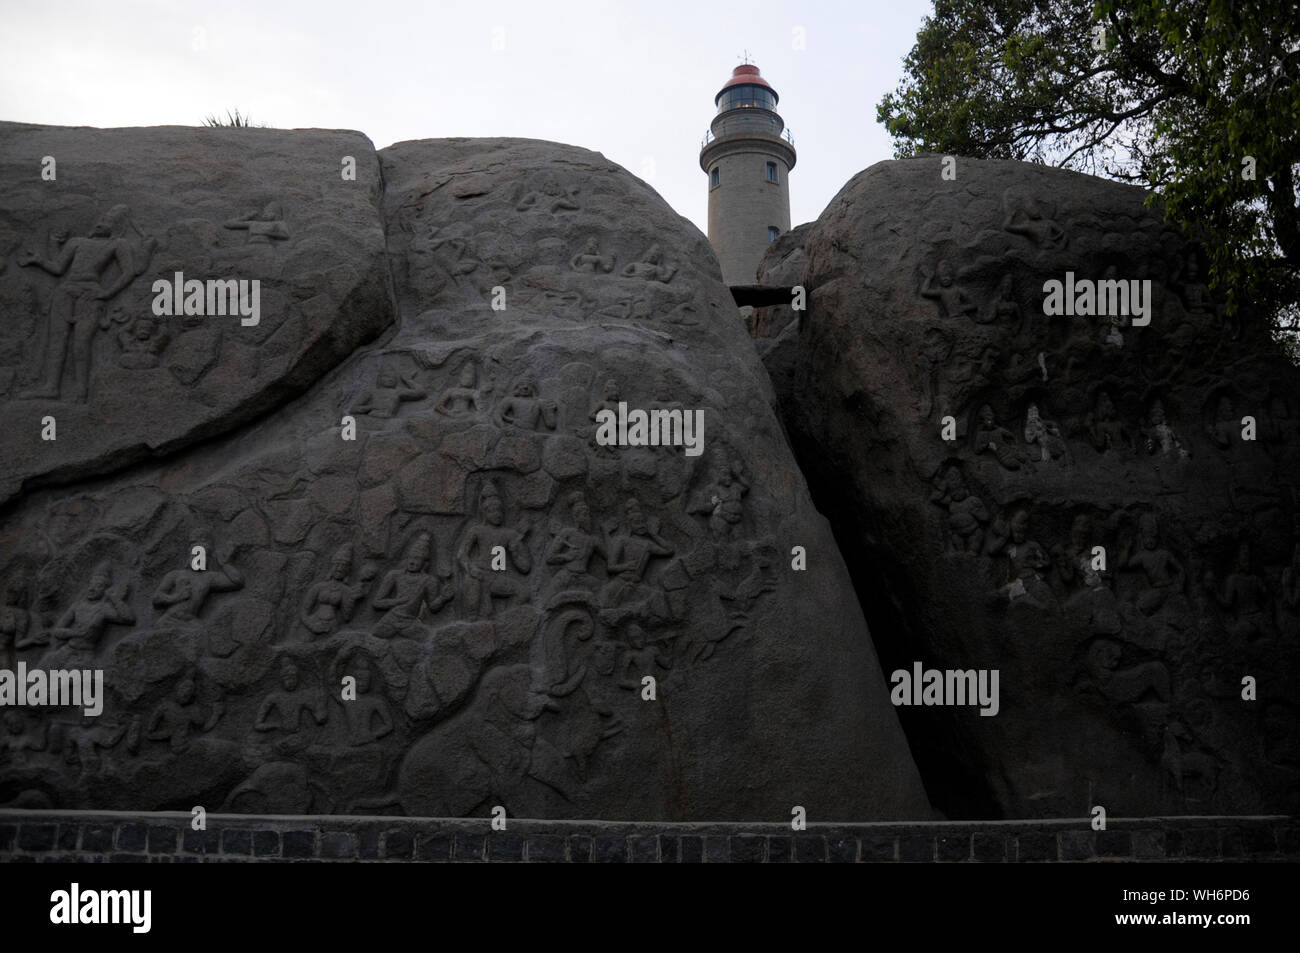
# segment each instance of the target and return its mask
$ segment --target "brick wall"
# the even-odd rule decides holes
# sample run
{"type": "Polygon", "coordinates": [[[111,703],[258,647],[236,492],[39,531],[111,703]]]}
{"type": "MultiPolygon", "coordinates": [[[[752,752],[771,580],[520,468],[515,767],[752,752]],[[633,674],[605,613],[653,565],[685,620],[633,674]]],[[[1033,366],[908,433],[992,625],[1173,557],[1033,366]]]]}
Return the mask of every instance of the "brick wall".
{"type": "Polygon", "coordinates": [[[1087,820],[935,823],[927,824],[810,824],[805,832],[793,832],[787,824],[694,824],[508,820],[506,831],[492,831],[488,820],[208,815],[206,831],[191,830],[189,813],[148,814],[0,811],[0,861],[200,862],[205,861],[430,861],[723,863],[728,862],[1008,862],[1153,860],[1202,861],[1235,860],[1275,861],[1300,859],[1300,819],[1285,817],[1110,819],[1106,831],[1092,832],[1087,820]]]}

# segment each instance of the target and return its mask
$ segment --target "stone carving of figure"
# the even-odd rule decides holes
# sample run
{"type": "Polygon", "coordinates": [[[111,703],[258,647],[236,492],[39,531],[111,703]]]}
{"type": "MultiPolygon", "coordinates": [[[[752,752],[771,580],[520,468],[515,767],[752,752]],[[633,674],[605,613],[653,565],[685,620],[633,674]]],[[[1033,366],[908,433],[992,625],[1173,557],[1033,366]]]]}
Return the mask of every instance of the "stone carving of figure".
{"type": "Polygon", "coordinates": [[[674,551],[672,546],[652,532],[636,498],[629,498],[625,505],[626,527],[625,532],[609,534],[607,544],[607,570],[616,576],[602,590],[600,600],[605,609],[601,616],[608,622],[616,623],[627,615],[644,610],[667,612],[666,604],[659,608],[655,603],[655,592],[641,583],[652,558],[672,556],[674,551]]]}
{"type": "Polygon", "coordinates": [[[391,638],[396,635],[411,636],[418,625],[421,611],[426,606],[431,614],[436,612],[452,598],[453,593],[450,587],[444,587],[435,576],[428,572],[432,551],[431,537],[426,533],[421,533],[408,545],[403,568],[391,570],[383,579],[372,601],[373,608],[388,610],[376,626],[373,634],[380,638],[391,638]]]}
{"type": "Polygon", "coordinates": [[[185,677],[178,683],[174,696],[166,699],[152,713],[146,727],[146,737],[150,740],[167,741],[172,752],[180,752],[188,746],[192,731],[206,732],[214,728],[223,713],[223,706],[219,703],[208,707],[197,703],[197,695],[194,681],[185,677]]]}
{"type": "Polygon", "coordinates": [[[464,574],[464,586],[467,612],[471,618],[476,618],[483,612],[492,613],[492,597],[511,598],[525,595],[526,589],[511,576],[510,568],[527,575],[532,569],[532,559],[525,541],[529,526],[520,532],[504,525],[504,505],[495,484],[490,480],[485,482],[480,495],[480,514],[483,520],[468,531],[457,552],[457,561],[464,574]],[[500,546],[504,550],[506,570],[492,569],[494,547],[500,546]]]}
{"type": "Polygon", "coordinates": [[[476,375],[473,363],[467,363],[461,369],[457,386],[446,389],[433,407],[435,412],[452,417],[463,416],[480,413],[480,392],[476,386],[476,375]]]}
{"type": "Polygon", "coordinates": [[[318,726],[327,720],[328,714],[324,698],[321,693],[301,683],[298,665],[287,656],[282,659],[280,666],[280,688],[272,690],[259,707],[253,728],[258,731],[280,731],[296,732],[300,729],[304,713],[309,714],[318,726]]]}
{"type": "Polygon", "coordinates": [[[363,597],[365,577],[358,586],[349,586],[348,579],[352,569],[353,557],[353,546],[345,544],[335,554],[330,562],[328,578],[316,584],[309,590],[301,616],[303,623],[309,630],[318,635],[327,635],[343,622],[350,621],[356,604],[363,597]]]}
{"type": "Polygon", "coordinates": [[[1053,553],[1058,570],[1064,582],[1069,586],[1076,586],[1082,589],[1099,589],[1105,587],[1105,582],[1100,572],[1093,567],[1092,542],[1092,522],[1088,514],[1078,514],[1072,522],[1068,546],[1057,546],[1053,548],[1053,553]]]}
{"type": "Polygon", "coordinates": [[[1015,296],[1012,274],[1006,273],[1000,280],[998,290],[998,298],[994,303],[988,317],[983,319],[975,318],[981,323],[987,324],[992,323],[1014,330],[1018,333],[1023,330],[1024,321],[1021,307],[1015,296]]]}
{"type": "Polygon", "coordinates": [[[241,218],[233,219],[225,222],[223,227],[233,230],[247,230],[249,244],[271,244],[275,241],[287,240],[290,236],[284,224],[282,206],[278,201],[271,200],[259,211],[254,211],[241,218]]]}
{"type": "Polygon", "coordinates": [[[1092,444],[1098,452],[1103,453],[1112,450],[1132,450],[1132,440],[1123,422],[1119,420],[1112,400],[1108,392],[1103,390],[1098,394],[1094,412],[1087,420],[1087,427],[1092,444]]]}
{"type": "Polygon", "coordinates": [[[170,339],[170,334],[160,321],[150,315],[139,315],[128,328],[117,333],[117,342],[120,349],[118,360],[119,365],[128,369],[147,369],[159,366],[160,356],[170,339]]]}
{"type": "Polygon", "coordinates": [[[672,669],[672,656],[662,652],[657,644],[647,641],[641,627],[635,624],[628,625],[629,647],[624,653],[620,668],[619,688],[638,690],[642,688],[642,677],[654,674],[656,667],[662,669],[672,669]]]}
{"type": "Polygon", "coordinates": [[[45,752],[48,747],[48,722],[42,719],[31,719],[22,709],[12,709],[5,712],[3,717],[5,729],[3,741],[3,749],[9,763],[14,768],[22,767],[29,759],[27,752],[45,752]]]}
{"type": "Polygon", "coordinates": [[[576,199],[579,189],[575,187],[566,190],[557,180],[549,179],[542,183],[539,189],[527,193],[516,206],[516,211],[526,211],[536,206],[546,206],[552,214],[561,211],[575,211],[580,209],[576,199]]]}
{"type": "Polygon", "coordinates": [[[947,471],[942,486],[932,494],[931,500],[948,509],[948,545],[951,552],[978,554],[982,551],[985,534],[984,526],[989,520],[988,512],[979,497],[970,494],[961,470],[954,466],[947,471]]]}
{"type": "Polygon", "coordinates": [[[135,615],[125,600],[129,590],[129,584],[124,584],[116,590],[112,585],[112,571],[108,563],[101,563],[92,572],[85,594],[62,615],[51,629],[50,634],[55,642],[67,642],[72,649],[94,650],[109,624],[129,625],[135,623],[135,615]]]}
{"type": "Polygon", "coordinates": [[[126,288],[147,266],[156,242],[149,238],[140,253],[134,254],[125,233],[130,225],[127,206],[117,204],[100,218],[87,238],[73,238],[63,245],[58,258],[40,259],[33,255],[19,256],[19,266],[33,265],[62,278],[51,299],[41,381],[33,390],[22,394],[24,398],[59,399],[70,334],[75,398],[83,402],[88,395],[93,338],[96,328],[104,328],[104,303],[126,288]],[[116,277],[108,286],[102,285],[102,278],[116,264],[116,277]]]}
{"type": "Polygon", "coordinates": [[[1123,568],[1139,569],[1145,574],[1149,588],[1137,599],[1137,606],[1145,615],[1151,615],[1162,607],[1171,595],[1181,594],[1185,580],[1184,570],[1173,554],[1159,546],[1159,532],[1157,518],[1148,512],[1139,519],[1139,530],[1140,548],[1134,551],[1130,539],[1121,550],[1119,565],[1123,568]]]}
{"type": "Polygon", "coordinates": [[[1008,560],[1007,583],[1000,592],[1011,602],[1024,598],[1041,608],[1048,608],[1052,600],[1049,588],[1041,576],[1050,564],[1046,551],[1035,541],[1028,538],[1029,516],[1027,510],[1021,509],[1014,512],[1008,524],[998,519],[994,524],[989,552],[995,555],[1004,552],[1008,560]]]}
{"type": "Polygon", "coordinates": [[[213,549],[211,536],[205,529],[196,534],[196,544],[203,546],[208,561],[207,568],[198,570],[189,567],[168,571],[153,596],[153,604],[164,609],[159,619],[189,624],[198,618],[202,608],[211,593],[235,591],[243,588],[243,577],[236,567],[220,559],[213,549]]]}
{"type": "Polygon", "coordinates": [[[940,260],[937,264],[935,273],[927,277],[923,284],[920,292],[923,297],[934,299],[939,302],[946,317],[962,315],[978,320],[976,306],[965,292],[955,282],[951,267],[946,260],[940,260]]]}
{"type": "MultiPolygon", "coordinates": [[[[1102,339],[1102,344],[1116,347],[1122,347],[1124,342],[1122,331],[1124,324],[1124,316],[1118,313],[1110,315],[1106,331],[1102,339]]],[[[1118,275],[1116,267],[1112,265],[1107,267],[1103,275],[1103,281],[1108,282],[1118,281],[1118,275]]]]}
{"type": "Polygon", "coordinates": [[[100,772],[102,768],[101,750],[115,746],[128,733],[128,726],[115,724],[96,717],[85,716],[80,726],[71,730],[64,741],[64,760],[67,765],[76,764],[82,775],[100,772]]]}
{"type": "Polygon", "coordinates": [[[663,261],[662,251],[656,242],[647,251],[641,261],[628,264],[623,270],[622,276],[669,283],[678,269],[666,265],[663,261]]]}
{"type": "Polygon", "coordinates": [[[39,643],[37,634],[28,635],[31,624],[31,614],[26,608],[28,594],[26,585],[20,579],[11,579],[5,587],[3,604],[0,604],[0,668],[11,670],[15,669],[15,650],[39,643]]]}
{"type": "Polygon", "coordinates": [[[347,725],[347,732],[350,745],[355,747],[370,744],[390,733],[394,726],[387,704],[381,694],[371,691],[373,676],[368,662],[362,656],[349,672],[355,679],[356,697],[341,701],[347,725]]]}
{"type": "Polygon", "coordinates": [[[587,240],[584,251],[574,256],[571,260],[571,267],[575,270],[596,273],[608,273],[613,270],[616,260],[616,256],[600,256],[597,238],[592,237],[587,240]]]}
{"type": "Polygon", "coordinates": [[[1169,698],[1169,675],[1164,665],[1156,661],[1143,662],[1121,669],[1122,648],[1118,643],[1107,639],[1099,639],[1089,649],[1087,655],[1089,673],[1097,687],[1107,700],[1115,704],[1129,704],[1138,702],[1152,692],[1160,701],[1167,702],[1169,698]]]}
{"type": "Polygon", "coordinates": [[[1151,406],[1147,425],[1144,432],[1146,450],[1148,454],[1160,453],[1165,456],[1175,452],[1180,460],[1187,460],[1189,454],[1166,419],[1162,402],[1156,399],[1151,406]]]}
{"type": "Polygon", "coordinates": [[[1016,439],[1012,433],[996,424],[993,409],[985,403],[979,411],[975,446],[976,454],[988,452],[1003,466],[1011,470],[1020,469],[1020,461],[1013,447],[1016,439]]]}
{"type": "Polygon", "coordinates": [[[743,463],[732,456],[715,469],[712,483],[705,489],[702,500],[690,509],[692,513],[707,513],[711,533],[718,539],[737,536],[744,516],[743,499],[750,487],[743,463]]]}
{"type": "Polygon", "coordinates": [[[1004,218],[1002,224],[1003,230],[1026,237],[1041,247],[1055,249],[1063,248],[1067,242],[1064,231],[1051,220],[1044,217],[1034,201],[1027,196],[1020,197],[1014,194],[1014,190],[1009,189],[1004,193],[1003,200],[1004,218]]]}
{"type": "Polygon", "coordinates": [[[1226,395],[1221,395],[1218,401],[1216,419],[1214,423],[1206,428],[1209,438],[1221,449],[1231,449],[1239,445],[1241,429],[1241,422],[1235,415],[1231,399],[1226,395]]]}
{"type": "Polygon", "coordinates": [[[1273,635],[1273,628],[1269,610],[1270,594],[1264,580],[1252,572],[1250,545],[1242,541],[1237,550],[1234,571],[1227,576],[1224,587],[1221,592],[1212,571],[1207,569],[1203,582],[1206,590],[1221,608],[1232,613],[1235,621],[1230,630],[1234,636],[1247,639],[1273,635]]]}
{"type": "Polygon", "coordinates": [[[1066,445],[1060,434],[1059,427],[1053,422],[1042,419],[1036,404],[1032,403],[1028,407],[1024,432],[1025,441],[1029,445],[1037,444],[1040,450],[1040,462],[1046,462],[1064,457],[1067,450],[1066,445]]]}
{"type": "Polygon", "coordinates": [[[545,558],[548,565],[559,566],[551,588],[557,591],[578,587],[593,589],[597,581],[589,572],[591,558],[597,554],[607,559],[607,555],[604,541],[592,532],[589,509],[582,493],[575,490],[568,498],[572,517],[572,525],[561,529],[555,536],[545,558]]]}
{"type": "Polygon", "coordinates": [[[366,394],[354,409],[355,414],[366,414],[379,418],[392,418],[398,414],[402,402],[423,399],[426,395],[425,391],[414,386],[410,380],[397,374],[391,367],[382,366],[377,375],[376,387],[366,394]]]}
{"type": "Polygon", "coordinates": [[[502,426],[512,425],[529,430],[537,430],[539,422],[545,429],[555,430],[557,415],[557,404],[553,401],[542,399],[538,396],[538,387],[536,379],[531,373],[526,373],[517,381],[513,394],[502,403],[496,415],[496,422],[502,426]]]}
{"type": "Polygon", "coordinates": [[[1188,257],[1182,289],[1182,298],[1188,316],[1202,321],[1212,318],[1215,313],[1215,306],[1208,286],[1199,279],[1197,259],[1194,253],[1188,257]]]}

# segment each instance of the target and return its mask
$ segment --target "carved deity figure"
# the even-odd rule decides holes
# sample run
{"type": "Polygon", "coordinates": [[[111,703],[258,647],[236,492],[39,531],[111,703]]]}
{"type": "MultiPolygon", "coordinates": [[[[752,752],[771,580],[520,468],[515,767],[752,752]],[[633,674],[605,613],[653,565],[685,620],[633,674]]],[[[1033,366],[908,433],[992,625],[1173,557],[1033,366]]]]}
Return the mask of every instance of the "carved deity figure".
{"type": "Polygon", "coordinates": [[[481,411],[480,392],[476,385],[476,373],[473,363],[467,363],[461,369],[457,386],[451,387],[444,391],[434,406],[435,412],[452,417],[456,417],[477,414],[481,411]]]}
{"type": "Polygon", "coordinates": [[[516,211],[526,211],[535,207],[546,207],[552,214],[562,211],[575,211],[580,209],[575,199],[579,191],[576,186],[567,189],[552,177],[542,182],[537,190],[530,191],[516,204],[516,211]]]}
{"type": "Polygon", "coordinates": [[[1250,639],[1272,635],[1274,630],[1270,616],[1270,594],[1264,581],[1252,571],[1251,549],[1248,542],[1242,542],[1238,548],[1233,572],[1226,578],[1224,587],[1221,591],[1212,571],[1207,570],[1203,582],[1206,590],[1221,608],[1232,613],[1234,621],[1230,629],[1233,635],[1245,639],[1250,639]]]}
{"type": "Polygon", "coordinates": [[[1012,274],[1008,273],[1001,277],[998,288],[998,297],[986,318],[976,320],[984,324],[994,323],[1019,333],[1024,330],[1022,326],[1024,322],[1021,306],[1015,296],[1012,274]]]}
{"type": "Polygon", "coordinates": [[[1044,462],[1065,457],[1067,448],[1056,423],[1042,419],[1036,404],[1031,403],[1027,410],[1024,434],[1026,444],[1039,446],[1040,461],[1044,462]]]}
{"type": "Polygon", "coordinates": [[[616,622],[630,612],[653,610],[657,607],[656,593],[642,582],[652,558],[672,556],[674,551],[671,545],[652,532],[636,498],[629,498],[625,505],[626,530],[609,534],[607,545],[608,558],[607,569],[615,577],[601,591],[601,604],[609,611],[607,620],[616,622]]]}
{"type": "Polygon", "coordinates": [[[592,532],[589,509],[582,493],[577,491],[568,496],[573,525],[562,528],[555,536],[545,558],[548,565],[559,566],[551,586],[556,592],[575,587],[593,589],[597,581],[590,574],[590,564],[592,557],[598,554],[607,560],[607,555],[604,541],[592,532]]]}
{"type": "Polygon", "coordinates": [[[371,691],[374,676],[368,663],[362,656],[348,672],[355,678],[356,697],[341,701],[346,721],[349,744],[354,747],[370,744],[387,735],[393,730],[394,725],[387,703],[381,694],[371,691]]]}
{"type": "Polygon", "coordinates": [[[108,563],[101,563],[93,571],[83,597],[66,610],[51,629],[50,634],[56,642],[67,642],[72,649],[93,650],[101,639],[108,624],[130,625],[136,621],[133,611],[125,601],[129,588],[125,584],[116,591],[112,586],[112,571],[108,563]]]}
{"type": "Polygon", "coordinates": [[[368,392],[356,406],[353,412],[357,414],[365,414],[379,418],[392,418],[398,414],[401,403],[422,399],[426,396],[426,392],[414,386],[408,378],[399,376],[391,367],[382,366],[377,374],[375,388],[368,392]]]}
{"type": "Polygon", "coordinates": [[[211,535],[204,529],[196,534],[195,542],[203,547],[208,562],[205,569],[184,568],[170,571],[166,574],[153,596],[153,605],[163,608],[160,620],[184,623],[194,622],[198,618],[203,606],[211,593],[235,591],[243,588],[244,580],[238,569],[229,563],[223,564],[213,548],[211,535]]]}
{"type": "Polygon", "coordinates": [[[1236,417],[1230,397],[1223,394],[1218,400],[1216,418],[1214,423],[1206,428],[1209,437],[1220,449],[1232,449],[1240,445],[1241,424],[1239,418],[1236,417]]]}
{"type": "Polygon", "coordinates": [[[937,264],[935,273],[927,277],[922,286],[920,293],[923,297],[934,299],[939,302],[946,317],[954,317],[958,315],[964,315],[978,321],[977,308],[963,289],[956,284],[950,264],[945,260],[940,260],[937,264]]]}
{"type": "Polygon", "coordinates": [[[275,241],[287,240],[290,235],[283,221],[283,210],[280,202],[272,200],[261,209],[249,213],[243,217],[226,221],[223,227],[233,230],[247,230],[249,244],[271,244],[275,241]]]}
{"type": "Polygon", "coordinates": [[[1194,254],[1188,257],[1182,288],[1182,299],[1188,316],[1200,320],[1207,320],[1215,315],[1215,306],[1208,286],[1199,279],[1197,258],[1194,254]]]}
{"type": "Polygon", "coordinates": [[[152,713],[146,727],[146,737],[150,740],[167,741],[172,752],[180,752],[188,746],[191,732],[206,732],[214,728],[223,713],[223,706],[216,704],[209,707],[198,703],[194,681],[185,677],[177,685],[174,696],[164,700],[152,713]]]}
{"type": "Polygon", "coordinates": [[[35,636],[29,641],[28,634],[31,627],[31,614],[26,608],[28,592],[25,583],[19,579],[12,579],[5,585],[3,602],[0,606],[0,668],[11,670],[15,669],[15,651],[36,643],[35,636]]]}
{"type": "Polygon", "coordinates": [[[963,475],[957,467],[950,467],[945,476],[942,486],[932,494],[931,500],[948,509],[948,543],[949,551],[961,553],[978,554],[982,551],[985,535],[984,525],[989,521],[989,514],[979,497],[970,494],[963,475]]]}
{"type": "Polygon", "coordinates": [[[529,430],[537,430],[540,423],[544,429],[555,430],[557,418],[557,406],[555,402],[538,397],[538,385],[535,377],[530,373],[526,373],[517,381],[512,395],[502,403],[496,414],[496,422],[502,426],[514,426],[529,430]]]}
{"type": "Polygon", "coordinates": [[[707,514],[710,531],[716,539],[736,536],[740,530],[744,514],[743,499],[750,487],[743,463],[733,456],[729,458],[715,469],[712,482],[705,490],[701,501],[691,508],[692,513],[707,514]]]}
{"type": "Polygon", "coordinates": [[[20,266],[33,265],[62,278],[51,298],[41,379],[34,389],[20,396],[26,398],[59,399],[70,336],[75,400],[84,401],[88,395],[93,339],[96,329],[105,327],[104,303],[125,289],[147,265],[156,243],[152,238],[134,253],[126,234],[130,225],[127,206],[118,204],[105,213],[94,226],[89,237],[72,239],[63,245],[58,258],[43,259],[30,254],[17,258],[20,266]],[[111,274],[110,282],[106,285],[102,281],[111,274]]]}
{"type": "Polygon", "coordinates": [[[117,362],[121,367],[129,369],[148,369],[157,367],[160,362],[160,356],[170,340],[170,334],[162,323],[151,315],[139,315],[128,328],[118,332],[117,341],[120,351],[117,362]]]}
{"type": "Polygon", "coordinates": [[[663,256],[659,245],[655,243],[644,253],[643,260],[628,264],[622,271],[623,277],[629,277],[668,283],[676,273],[677,269],[666,265],[663,261],[663,256]]]}
{"type": "Polygon", "coordinates": [[[11,709],[4,712],[3,719],[5,729],[3,739],[0,743],[9,765],[14,768],[21,768],[30,760],[28,752],[36,753],[48,751],[49,721],[29,717],[22,709],[11,709]]]}
{"type": "Polygon", "coordinates": [[[1109,393],[1103,389],[1097,396],[1094,413],[1087,419],[1087,427],[1092,446],[1102,454],[1112,450],[1132,450],[1132,440],[1125,425],[1120,421],[1109,393]]]}
{"type": "Polygon", "coordinates": [[[1026,509],[1018,509],[1008,522],[996,521],[992,533],[993,538],[989,550],[991,554],[1004,553],[1008,563],[1006,575],[1008,581],[1000,593],[1010,601],[1025,598],[1032,604],[1045,608],[1051,603],[1050,589],[1043,580],[1042,574],[1050,564],[1048,556],[1042,546],[1028,537],[1029,515],[1026,509]]]}
{"type": "Polygon", "coordinates": [[[1159,529],[1155,514],[1145,513],[1139,520],[1139,532],[1140,548],[1133,551],[1131,541],[1126,543],[1120,555],[1119,564],[1122,568],[1140,569],[1144,574],[1149,588],[1137,599],[1137,606],[1145,615],[1151,615],[1161,608],[1171,596],[1179,594],[1183,591],[1185,579],[1184,570],[1172,553],[1159,546],[1159,529]]]}
{"type": "Polygon", "coordinates": [[[573,270],[595,273],[608,273],[613,270],[616,260],[616,256],[600,256],[597,239],[592,237],[587,240],[584,251],[574,256],[570,263],[573,270]]]}
{"type": "Polygon", "coordinates": [[[485,482],[480,495],[480,513],[482,520],[467,532],[458,550],[457,561],[463,572],[466,609],[472,619],[484,612],[492,613],[492,598],[512,598],[526,595],[526,588],[513,577],[513,572],[528,574],[532,567],[532,558],[525,541],[529,527],[520,532],[504,525],[504,505],[495,484],[490,480],[485,482]],[[495,547],[501,548],[494,556],[505,555],[504,570],[492,568],[495,547]]]}
{"type": "Polygon", "coordinates": [[[1021,463],[1014,448],[1015,440],[1014,434],[997,424],[991,407],[985,403],[979,411],[975,442],[976,454],[988,452],[1003,466],[1011,470],[1019,470],[1021,463]]]}
{"type": "Polygon", "coordinates": [[[1176,454],[1180,460],[1187,460],[1189,454],[1172,428],[1167,422],[1162,402],[1158,399],[1152,403],[1149,413],[1147,426],[1143,429],[1147,454],[1160,453],[1164,455],[1176,454]]]}
{"type": "Polygon", "coordinates": [[[1006,231],[1026,237],[1041,247],[1052,249],[1064,248],[1066,241],[1065,232],[1053,221],[1044,217],[1031,197],[1015,195],[1014,190],[1008,188],[1003,197],[1003,207],[1004,215],[1002,227],[1006,231]]]}
{"type": "Polygon", "coordinates": [[[290,657],[284,657],[279,665],[280,688],[272,690],[259,706],[253,728],[258,731],[279,731],[296,732],[301,728],[303,715],[308,713],[318,726],[326,721],[328,714],[324,698],[321,692],[301,683],[298,666],[290,657]]]}
{"type": "Polygon", "coordinates": [[[350,620],[357,602],[362,598],[364,590],[362,585],[353,586],[348,583],[353,561],[353,548],[345,544],[335,554],[331,560],[327,579],[316,584],[309,590],[301,616],[303,623],[309,630],[318,635],[327,635],[342,623],[350,620]]]}
{"type": "Polygon", "coordinates": [[[431,537],[426,533],[421,533],[408,545],[403,568],[392,570],[384,577],[372,601],[373,608],[388,610],[375,627],[374,635],[385,639],[400,635],[409,637],[414,634],[423,608],[427,607],[431,615],[436,612],[453,597],[451,586],[444,587],[434,575],[428,572],[431,556],[431,537]]]}

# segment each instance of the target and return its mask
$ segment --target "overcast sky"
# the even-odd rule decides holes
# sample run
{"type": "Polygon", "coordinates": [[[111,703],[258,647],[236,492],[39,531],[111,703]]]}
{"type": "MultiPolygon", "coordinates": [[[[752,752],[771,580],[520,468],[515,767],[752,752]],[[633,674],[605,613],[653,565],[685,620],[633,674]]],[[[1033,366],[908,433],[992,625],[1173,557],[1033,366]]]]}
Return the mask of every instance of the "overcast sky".
{"type": "Polygon", "coordinates": [[[901,79],[902,63],[931,4],[925,0],[810,2],[697,0],[693,2],[509,2],[498,0],[436,2],[225,2],[0,0],[0,119],[44,124],[102,126],[199,125],[205,116],[237,109],[275,128],[356,128],[382,147],[407,139],[459,136],[516,136],[552,140],[595,149],[650,182],[676,210],[706,230],[707,184],[697,159],[701,140],[714,113],[713,98],[745,51],[780,95],[780,112],[794,136],[799,159],[790,179],[793,224],[814,219],[852,174],[892,154],[889,139],[875,118],[876,103],[901,79]]]}

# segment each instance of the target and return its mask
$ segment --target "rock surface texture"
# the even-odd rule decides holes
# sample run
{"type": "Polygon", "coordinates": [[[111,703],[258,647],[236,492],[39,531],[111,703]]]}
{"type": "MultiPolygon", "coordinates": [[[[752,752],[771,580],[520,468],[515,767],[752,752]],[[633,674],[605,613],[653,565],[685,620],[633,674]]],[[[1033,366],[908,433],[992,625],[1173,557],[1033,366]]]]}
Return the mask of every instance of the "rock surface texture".
{"type": "Polygon", "coordinates": [[[988,718],[973,707],[912,706],[899,711],[936,807],[954,816],[1087,816],[1095,805],[1112,815],[1293,813],[1300,808],[1300,757],[1296,705],[1300,560],[1296,484],[1300,471],[1300,374],[1274,351],[1257,319],[1228,320],[1204,284],[1204,260],[1144,204],[1142,191],[1073,173],[1018,163],[959,160],[956,181],[944,181],[937,157],[879,163],[854,177],[811,227],[805,245],[809,308],[797,333],[794,379],[782,412],[822,511],[836,513],[836,528],[887,671],[914,668],[1000,670],[1000,709],[988,718]],[[1085,282],[1124,281],[1130,313],[1108,315],[1081,299],[1085,282]],[[1075,314],[1045,315],[1045,282],[1061,281],[1075,314]]]}
{"type": "Polygon", "coordinates": [[[788,819],[799,805],[812,820],[925,819],[931,812],[829,524],[816,513],[773,410],[773,394],[703,236],[642,183],[595,152],[524,139],[403,142],[376,154],[356,133],[249,130],[68,130],[9,126],[0,142],[0,166],[10,198],[0,222],[0,295],[10,316],[0,333],[0,386],[8,414],[0,523],[0,648],[32,669],[104,669],[104,713],[30,707],[5,710],[0,803],[81,808],[486,816],[498,804],[514,817],[694,820],[788,819]],[[148,326],[152,280],[184,275],[263,279],[259,325],[228,316],[159,317],[148,326]],[[622,405],[680,423],[676,445],[607,445],[603,420],[622,405]],[[49,326],[89,327],[89,362],[39,379],[49,326]],[[106,243],[123,242],[123,257],[72,287],[26,259],[109,255],[106,243]],[[121,267],[138,274],[98,305],[89,303],[121,267]],[[90,222],[117,203],[127,205],[97,239],[90,222]],[[58,158],[57,182],[36,179],[43,154],[58,158]],[[57,418],[57,441],[40,440],[44,415],[57,418]],[[354,157],[355,182],[339,172],[354,157]]]}

